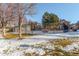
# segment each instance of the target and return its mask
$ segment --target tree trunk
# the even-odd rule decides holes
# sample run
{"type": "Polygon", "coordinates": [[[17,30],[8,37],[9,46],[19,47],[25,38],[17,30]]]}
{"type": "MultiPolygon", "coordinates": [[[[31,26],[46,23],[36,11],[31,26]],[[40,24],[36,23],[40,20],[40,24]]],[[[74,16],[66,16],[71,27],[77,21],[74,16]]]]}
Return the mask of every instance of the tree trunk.
{"type": "Polygon", "coordinates": [[[22,38],[21,26],[19,28],[19,39],[23,39],[22,38]]]}
{"type": "Polygon", "coordinates": [[[4,19],[3,18],[1,24],[2,22],[2,29],[3,35],[5,38],[6,33],[5,29],[6,31],[4,19]]]}
{"type": "Polygon", "coordinates": [[[19,39],[22,39],[22,35],[21,28],[22,22],[21,24],[22,20],[20,16],[19,19],[19,39]]]}
{"type": "Polygon", "coordinates": [[[5,38],[6,32],[5,30],[6,30],[4,26],[2,30],[3,31],[3,35],[5,38]]]}

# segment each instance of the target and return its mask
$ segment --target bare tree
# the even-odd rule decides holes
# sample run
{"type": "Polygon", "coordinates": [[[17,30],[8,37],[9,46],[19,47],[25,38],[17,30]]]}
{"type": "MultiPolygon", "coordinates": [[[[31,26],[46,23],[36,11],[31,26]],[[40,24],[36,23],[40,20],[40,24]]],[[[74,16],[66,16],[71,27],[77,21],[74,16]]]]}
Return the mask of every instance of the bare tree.
{"type": "Polygon", "coordinates": [[[2,28],[4,37],[5,35],[5,31],[6,33],[5,29],[8,23],[10,27],[11,23],[10,25],[11,22],[10,21],[18,20],[16,21],[18,21],[19,29],[19,39],[22,38],[22,34],[21,36],[22,32],[21,29],[22,25],[22,21],[24,18],[25,17],[27,16],[25,15],[33,15],[35,12],[35,4],[29,3],[25,4],[21,3],[14,3],[16,4],[12,3],[14,4],[10,3],[11,4],[4,3],[6,4],[0,4],[0,21],[2,28]]]}
{"type": "Polygon", "coordinates": [[[12,21],[13,13],[13,5],[11,4],[0,4],[0,20],[3,33],[4,37],[5,36],[6,30],[5,30],[7,25],[9,24],[10,26],[9,22],[12,21]]]}
{"type": "Polygon", "coordinates": [[[17,3],[19,4],[15,4],[15,13],[18,18],[19,22],[18,20],[19,30],[19,39],[23,38],[22,37],[22,30],[21,32],[22,22],[23,18],[27,16],[27,15],[31,15],[35,14],[35,4],[29,3],[31,4],[27,4],[17,3]]]}
{"type": "Polygon", "coordinates": [[[5,35],[5,26],[7,22],[6,23],[5,16],[5,9],[4,4],[0,4],[0,19],[3,32],[4,37],[5,35]]]}

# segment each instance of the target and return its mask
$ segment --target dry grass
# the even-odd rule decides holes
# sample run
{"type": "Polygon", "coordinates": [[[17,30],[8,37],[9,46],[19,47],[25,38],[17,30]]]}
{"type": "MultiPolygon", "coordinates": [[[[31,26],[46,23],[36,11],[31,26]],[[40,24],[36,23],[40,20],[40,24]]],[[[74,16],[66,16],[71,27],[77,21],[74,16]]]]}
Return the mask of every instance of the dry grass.
{"type": "Polygon", "coordinates": [[[68,39],[60,39],[53,41],[53,40],[49,42],[55,45],[59,45],[64,47],[73,43],[73,41],[68,39]]]}
{"type": "Polygon", "coordinates": [[[47,51],[45,55],[48,56],[46,55],[55,56],[79,56],[79,50],[77,49],[76,48],[73,52],[73,50],[68,52],[63,50],[62,48],[67,46],[68,45],[72,44],[74,41],[69,39],[61,39],[57,40],[51,40],[50,43],[53,44],[54,44],[55,48],[55,50],[47,51]]]}
{"type": "MultiPolygon", "coordinates": [[[[15,34],[7,33],[5,36],[5,38],[10,39],[14,38],[18,38],[19,36],[19,34],[15,34]]],[[[22,38],[29,37],[27,36],[31,36],[33,35],[26,34],[22,34],[22,38]]]]}
{"type": "MultiPolygon", "coordinates": [[[[67,52],[63,50],[62,49],[62,48],[68,46],[66,45],[71,45],[74,41],[70,39],[59,39],[57,40],[50,40],[47,44],[45,43],[46,44],[42,43],[44,44],[41,43],[36,45],[36,47],[41,47],[39,48],[44,47],[46,46],[43,46],[48,44],[52,46],[53,48],[53,44],[55,46],[55,50],[50,49],[52,50],[44,49],[45,53],[43,56],[79,56],[79,50],[76,50],[67,52]]],[[[18,36],[18,34],[6,34],[6,38],[17,38],[18,36]]],[[[32,55],[37,56],[40,55],[35,53],[35,52],[33,53],[25,53],[25,56],[34,56],[32,55]]],[[[22,37],[30,36],[32,35],[22,34],[22,37]]]]}

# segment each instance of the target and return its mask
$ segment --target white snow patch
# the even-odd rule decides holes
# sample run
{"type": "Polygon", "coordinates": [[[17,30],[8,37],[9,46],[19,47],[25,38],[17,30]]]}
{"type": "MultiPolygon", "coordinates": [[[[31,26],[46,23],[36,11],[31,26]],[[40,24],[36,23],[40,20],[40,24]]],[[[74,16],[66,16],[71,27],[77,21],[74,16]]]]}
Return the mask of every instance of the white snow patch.
{"type": "Polygon", "coordinates": [[[5,39],[2,40],[1,38],[0,43],[0,56],[23,56],[25,51],[25,53],[33,53],[34,52],[38,54],[39,55],[43,55],[44,51],[41,49],[34,48],[30,47],[26,48],[22,48],[19,46],[23,44],[30,45],[37,44],[47,42],[46,40],[42,40],[34,39],[29,39],[17,40],[11,39],[13,40],[3,40],[5,39]]]}
{"type": "Polygon", "coordinates": [[[44,35],[36,35],[38,36],[33,36],[29,38],[41,39],[56,39],[63,38],[58,36],[54,36],[52,35],[53,36],[44,35]]]}
{"type": "Polygon", "coordinates": [[[74,42],[76,43],[72,43],[71,45],[68,45],[65,47],[64,48],[65,51],[71,51],[69,50],[79,49],[79,42],[74,42]]]}

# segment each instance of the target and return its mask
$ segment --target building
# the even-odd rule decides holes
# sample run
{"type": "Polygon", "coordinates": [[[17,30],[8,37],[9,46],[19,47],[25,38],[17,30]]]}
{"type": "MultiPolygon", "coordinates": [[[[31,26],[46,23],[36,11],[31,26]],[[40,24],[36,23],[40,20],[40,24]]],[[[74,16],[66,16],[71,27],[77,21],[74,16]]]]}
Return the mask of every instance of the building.
{"type": "Polygon", "coordinates": [[[63,24],[67,25],[70,29],[70,22],[64,19],[62,20],[60,20],[59,29],[62,30],[63,30],[63,24]]]}
{"type": "Polygon", "coordinates": [[[34,30],[41,30],[42,29],[42,25],[40,23],[36,22],[30,20],[28,23],[31,27],[32,32],[34,30]]]}

